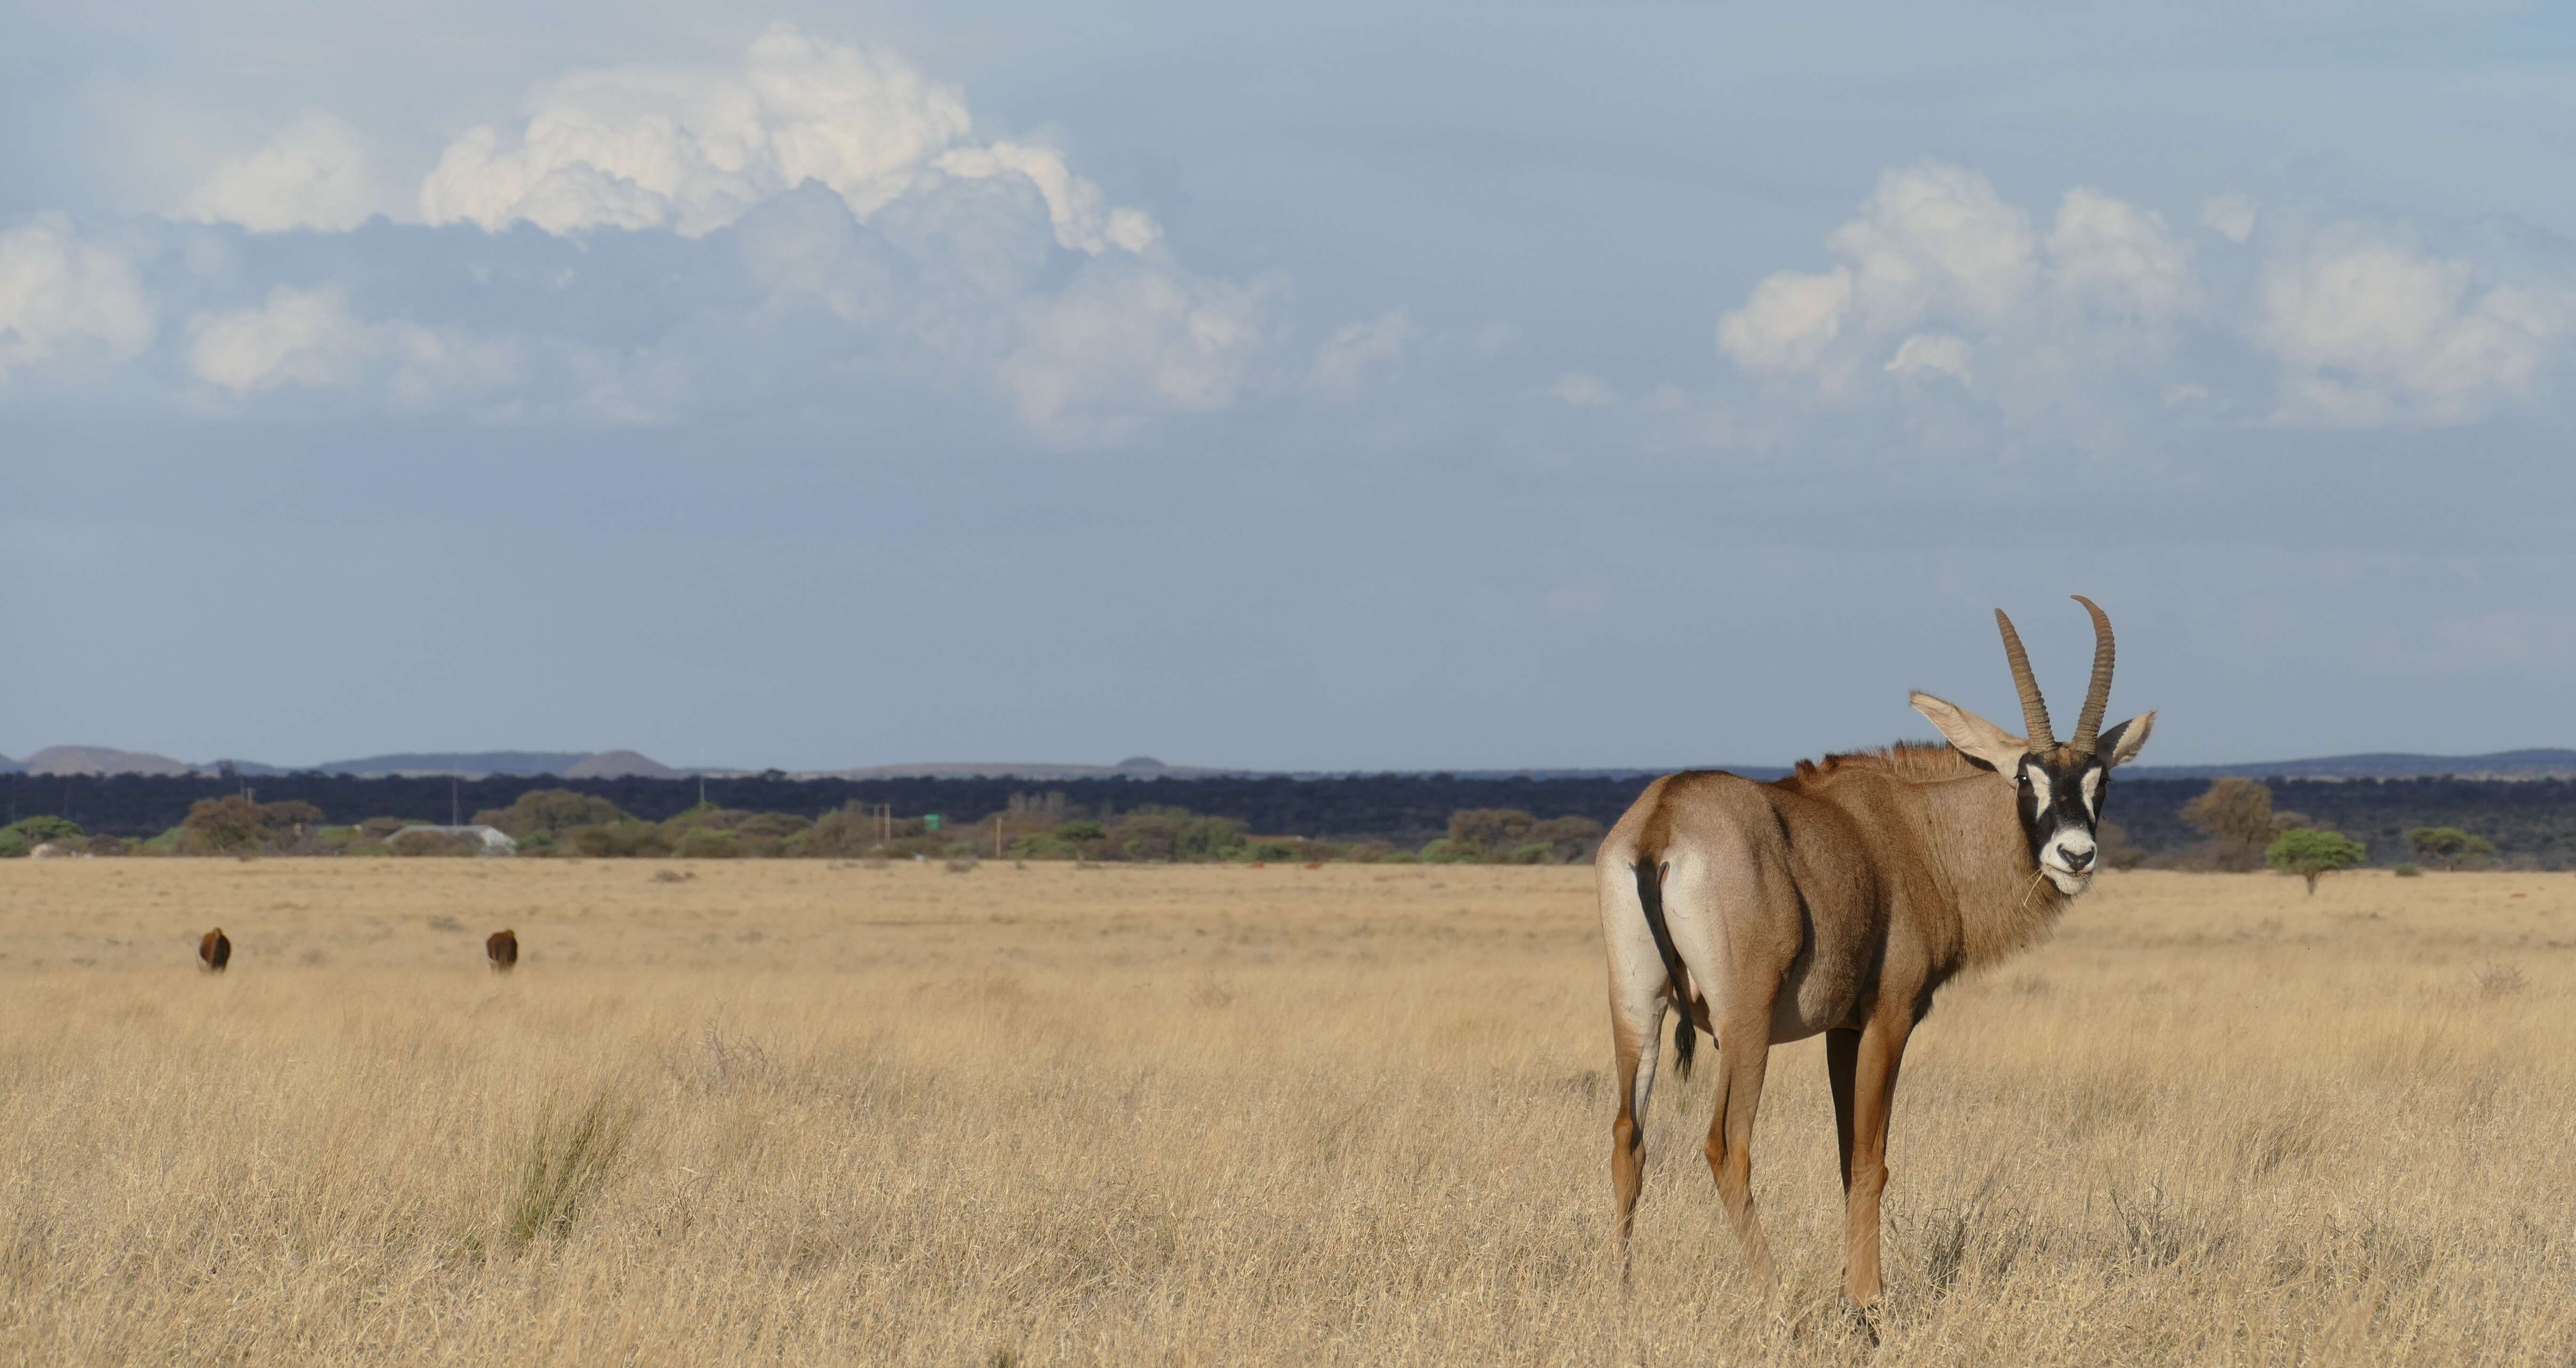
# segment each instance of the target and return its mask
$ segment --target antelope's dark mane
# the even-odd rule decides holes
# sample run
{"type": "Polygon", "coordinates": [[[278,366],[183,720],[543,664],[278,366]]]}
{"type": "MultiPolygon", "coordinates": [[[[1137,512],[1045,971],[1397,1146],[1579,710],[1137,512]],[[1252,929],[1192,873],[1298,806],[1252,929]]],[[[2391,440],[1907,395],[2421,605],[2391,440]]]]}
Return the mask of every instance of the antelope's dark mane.
{"type": "Polygon", "coordinates": [[[1990,772],[1947,743],[1901,741],[1879,749],[1826,755],[1821,762],[1798,760],[1793,779],[1807,781],[1824,779],[1841,772],[1871,771],[1890,774],[1898,779],[1910,781],[1941,781],[1990,772]]]}

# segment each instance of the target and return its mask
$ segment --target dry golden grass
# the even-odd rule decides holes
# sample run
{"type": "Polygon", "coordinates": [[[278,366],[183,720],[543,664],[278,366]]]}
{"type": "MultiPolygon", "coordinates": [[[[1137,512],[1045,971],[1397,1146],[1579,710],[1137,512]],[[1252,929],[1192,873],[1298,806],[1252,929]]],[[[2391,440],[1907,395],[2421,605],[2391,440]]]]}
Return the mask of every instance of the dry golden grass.
{"type": "Polygon", "coordinates": [[[1622,1294],[1606,1255],[1609,1039],[1588,871],[1457,867],[880,869],[813,864],[639,863],[97,860],[0,864],[0,1362],[17,1363],[2054,1363],[2560,1363],[2575,1354],[2576,879],[2555,875],[2337,876],[2312,900],[2289,878],[2109,875],[2048,947],[1946,993],[1911,1055],[1894,1125],[1884,1342],[1874,1351],[1837,1305],[1839,1197],[1818,1046],[1777,1051],[1757,1143],[1756,1186],[1786,1283],[1774,1298],[1745,1283],[1699,1155],[1708,1084],[1659,1091],[1634,1290],[1622,1294]],[[225,978],[193,972],[194,937],[221,922],[237,946],[225,978]],[[484,971],[480,936],[509,924],[526,947],[515,977],[484,971]]]}

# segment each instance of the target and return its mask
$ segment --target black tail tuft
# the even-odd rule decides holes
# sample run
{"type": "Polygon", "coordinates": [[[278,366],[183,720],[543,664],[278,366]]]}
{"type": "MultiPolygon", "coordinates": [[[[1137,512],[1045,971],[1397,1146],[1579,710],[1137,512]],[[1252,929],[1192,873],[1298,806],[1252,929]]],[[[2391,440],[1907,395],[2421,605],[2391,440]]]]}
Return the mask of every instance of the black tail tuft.
{"type": "Polygon", "coordinates": [[[1674,1039],[1677,1075],[1686,1082],[1692,1069],[1697,1034],[1686,985],[1688,974],[1668,931],[1662,903],[1661,887],[1665,866],[1658,862],[1640,862],[1632,867],[1645,919],[1667,972],[1670,996],[1678,1011],[1674,1039]]]}

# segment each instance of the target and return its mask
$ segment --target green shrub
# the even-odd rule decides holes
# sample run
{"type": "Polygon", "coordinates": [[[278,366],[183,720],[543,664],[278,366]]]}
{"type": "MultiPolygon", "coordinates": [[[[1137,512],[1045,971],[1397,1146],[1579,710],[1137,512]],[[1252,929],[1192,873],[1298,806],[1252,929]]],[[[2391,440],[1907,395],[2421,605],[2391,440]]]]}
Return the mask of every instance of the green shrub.
{"type": "Polygon", "coordinates": [[[56,815],[34,815],[0,828],[0,858],[24,857],[37,845],[49,842],[64,842],[83,836],[83,829],[76,823],[56,815]]]}
{"type": "Polygon", "coordinates": [[[1287,862],[1299,859],[1303,852],[1301,843],[1293,841],[1263,841],[1246,845],[1243,849],[1243,857],[1254,860],[1268,862],[1287,862]]]}
{"type": "Polygon", "coordinates": [[[1234,819],[1218,817],[1190,817],[1182,823],[1173,838],[1173,855],[1179,859],[1199,861],[1228,859],[1246,845],[1245,824],[1234,819]]]}
{"type": "Polygon", "coordinates": [[[728,859],[740,857],[738,837],[731,831],[701,827],[684,831],[677,841],[674,852],[678,857],[686,859],[728,859]]]}
{"type": "Polygon", "coordinates": [[[573,827],[558,834],[560,838],[581,855],[594,858],[626,858],[668,856],[672,849],[670,840],[657,825],[630,819],[611,823],[573,827]]]}
{"type": "Polygon", "coordinates": [[[576,826],[612,824],[628,817],[608,799],[564,789],[546,789],[522,793],[506,808],[477,811],[473,819],[475,824],[490,825],[523,842],[530,835],[540,833],[558,836],[576,826]]]}
{"type": "Polygon", "coordinates": [[[479,857],[485,849],[481,836],[471,834],[421,830],[404,833],[393,840],[388,848],[392,855],[405,857],[479,857]]]}
{"type": "Polygon", "coordinates": [[[2396,877],[2407,878],[2420,877],[2423,872],[2419,865],[2411,862],[2397,864],[2392,871],[2396,877]]]}

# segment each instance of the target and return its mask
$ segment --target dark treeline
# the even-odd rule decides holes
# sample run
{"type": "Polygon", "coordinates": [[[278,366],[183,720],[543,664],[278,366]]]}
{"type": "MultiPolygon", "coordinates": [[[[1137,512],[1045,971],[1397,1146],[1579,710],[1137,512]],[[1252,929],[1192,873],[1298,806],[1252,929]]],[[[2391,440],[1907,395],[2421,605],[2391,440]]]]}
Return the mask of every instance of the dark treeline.
{"type": "MultiPolygon", "coordinates": [[[[1094,817],[1164,804],[1237,820],[1258,834],[1420,841],[1445,834],[1453,811],[1497,807],[1612,822],[1644,786],[1635,779],[1465,779],[1436,775],[1376,775],[1328,779],[1250,778],[1035,781],[1008,779],[793,780],[782,778],[707,779],[703,797],[716,806],[816,818],[851,803],[887,804],[899,818],[938,813],[964,823],[1007,808],[1013,794],[1062,792],[1070,809],[1094,817]]],[[[606,798],[639,819],[663,822],[700,802],[700,781],[635,778],[595,780],[500,776],[454,782],[442,777],[271,776],[249,781],[202,777],[9,775],[7,821],[40,814],[66,817],[95,832],[140,839],[177,826],[198,800],[252,790],[259,802],[308,802],[336,825],[384,816],[436,821],[507,806],[530,790],[563,789],[606,798]]]]}
{"type": "MultiPolygon", "coordinates": [[[[792,780],[775,776],[706,780],[703,797],[720,807],[817,818],[851,803],[889,805],[898,818],[938,813],[964,823],[1007,808],[1014,794],[1062,793],[1069,810],[1095,817],[1161,804],[1240,821],[1254,834],[1419,843],[1446,834],[1453,812],[1499,808],[1612,823],[1645,784],[1638,778],[1485,778],[1387,774],[1318,779],[1267,777],[1144,780],[1123,778],[1039,782],[1007,779],[792,780]]],[[[62,815],[92,832],[142,839],[178,826],[198,800],[253,790],[260,803],[307,802],[337,825],[386,816],[435,821],[507,806],[529,791],[562,788],[602,797],[645,821],[665,821],[698,805],[701,785],[695,779],[500,777],[452,782],[442,777],[357,778],[303,774],[244,781],[208,777],[11,775],[0,778],[9,823],[32,815],[62,815]]],[[[2269,780],[2276,806],[2366,843],[2373,864],[2408,859],[2402,833],[2423,825],[2457,827],[2492,840],[2504,862],[2548,868],[2576,868],[2576,782],[2428,779],[2345,781],[2269,780]]],[[[2150,855],[2185,850],[2205,837],[2182,818],[2182,807],[2210,787],[2207,780],[2117,780],[2109,814],[2150,855]]]]}

